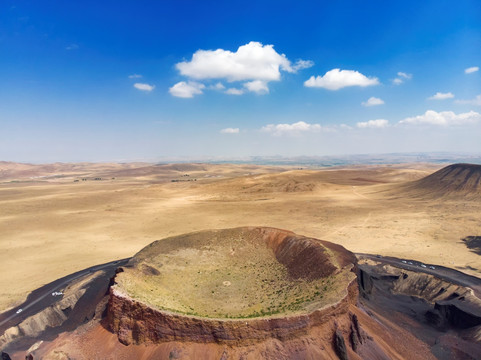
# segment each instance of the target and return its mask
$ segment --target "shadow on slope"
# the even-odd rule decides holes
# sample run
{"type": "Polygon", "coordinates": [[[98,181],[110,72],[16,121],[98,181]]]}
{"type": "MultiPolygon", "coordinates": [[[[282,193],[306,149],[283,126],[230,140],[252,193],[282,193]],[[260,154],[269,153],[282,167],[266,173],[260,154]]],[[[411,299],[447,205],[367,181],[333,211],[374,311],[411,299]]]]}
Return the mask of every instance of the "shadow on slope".
{"type": "Polygon", "coordinates": [[[473,252],[479,255],[481,255],[481,236],[468,236],[462,239],[460,239],[464,242],[468,249],[469,249],[473,252]]]}
{"type": "Polygon", "coordinates": [[[481,199],[481,165],[471,164],[454,164],[443,168],[421,179],[404,183],[398,186],[391,187],[382,191],[394,196],[399,197],[423,199],[429,199],[450,198],[470,200],[473,199],[481,199]]]}

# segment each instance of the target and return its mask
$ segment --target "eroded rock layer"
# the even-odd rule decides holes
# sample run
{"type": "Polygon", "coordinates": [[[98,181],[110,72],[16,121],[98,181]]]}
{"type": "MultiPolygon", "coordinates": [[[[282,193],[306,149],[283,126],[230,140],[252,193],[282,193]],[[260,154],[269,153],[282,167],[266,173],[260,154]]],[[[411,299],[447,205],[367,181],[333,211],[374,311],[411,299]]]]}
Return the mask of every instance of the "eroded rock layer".
{"type": "MultiPolygon", "coordinates": [[[[123,344],[160,343],[170,341],[179,341],[227,343],[237,345],[253,343],[271,338],[282,340],[289,339],[307,334],[311,327],[319,325],[347,312],[350,305],[355,303],[358,295],[356,277],[352,271],[355,263],[355,256],[340,246],[297,235],[288,231],[269,228],[238,228],[190,234],[182,237],[165,239],[152,244],[135,256],[131,262],[132,269],[127,267],[117,275],[116,284],[111,286],[107,321],[110,328],[123,344]],[[129,284],[133,274],[143,274],[147,277],[145,282],[150,285],[155,282],[154,276],[160,277],[164,276],[162,263],[167,264],[157,250],[165,251],[165,256],[210,246],[210,239],[216,239],[216,245],[222,244],[222,237],[231,237],[239,235],[246,241],[257,241],[257,246],[268,248],[279,263],[284,266],[289,277],[295,285],[322,281],[325,286],[314,294],[303,294],[303,303],[299,301],[300,297],[283,312],[278,312],[273,314],[263,313],[251,317],[231,318],[224,316],[200,317],[164,309],[145,302],[145,296],[141,302],[131,294],[137,289],[128,288],[128,292],[121,284],[129,284]],[[145,275],[147,266],[151,270],[145,275]]],[[[229,242],[232,252],[239,251],[241,244],[229,242]]],[[[288,296],[279,289],[274,293],[280,296],[288,296]]],[[[299,287],[303,289],[315,289],[311,287],[299,287]]],[[[187,275],[185,281],[189,281],[187,275]]]]}

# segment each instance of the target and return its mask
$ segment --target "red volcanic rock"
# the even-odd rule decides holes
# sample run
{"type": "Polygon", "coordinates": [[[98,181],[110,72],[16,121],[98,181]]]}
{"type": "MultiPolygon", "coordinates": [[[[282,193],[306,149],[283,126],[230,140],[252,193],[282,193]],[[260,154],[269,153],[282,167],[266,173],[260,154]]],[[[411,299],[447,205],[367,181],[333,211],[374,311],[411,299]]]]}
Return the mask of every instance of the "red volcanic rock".
{"type": "Polygon", "coordinates": [[[339,357],[340,360],[349,360],[347,349],[344,338],[342,334],[342,332],[337,329],[334,334],[334,346],[336,353],[339,357]]]}
{"type": "Polygon", "coordinates": [[[308,279],[306,280],[316,279],[328,276],[335,272],[338,269],[332,263],[325,249],[321,247],[311,239],[301,239],[294,237],[286,237],[280,241],[274,249],[275,255],[279,262],[287,267],[290,276],[295,279],[308,279]]]}
{"type": "MultiPolygon", "coordinates": [[[[159,309],[132,298],[126,291],[116,285],[111,286],[107,320],[108,326],[118,337],[123,344],[152,344],[173,341],[180,341],[210,343],[226,343],[232,345],[250,344],[271,338],[283,341],[307,334],[310,328],[324,323],[331,319],[348,312],[349,306],[357,301],[358,290],[356,278],[352,276],[350,281],[345,281],[344,290],[328,305],[318,309],[290,314],[278,314],[266,317],[232,319],[228,318],[219,319],[186,315],[159,309]]],[[[344,267],[352,268],[355,263],[355,256],[340,246],[297,235],[291,232],[272,228],[240,228],[212,232],[218,236],[236,231],[248,236],[257,238],[272,250],[278,262],[285,266],[290,277],[307,281],[323,278],[337,273],[344,267]]],[[[174,237],[150,245],[146,248],[150,257],[156,246],[164,246],[163,241],[177,243],[174,237]]],[[[133,266],[142,267],[143,250],[132,261],[133,266]]],[[[178,240],[179,246],[191,246],[190,239],[193,235],[178,240]]]]}
{"type": "Polygon", "coordinates": [[[227,343],[231,345],[249,344],[271,338],[285,340],[306,334],[311,327],[325,323],[330,319],[348,312],[349,305],[356,302],[358,293],[357,282],[353,281],[349,286],[344,297],[337,303],[322,309],[316,310],[309,314],[251,319],[216,319],[192,317],[154,309],[133,299],[113,288],[111,290],[108,309],[108,323],[111,330],[118,335],[119,340],[124,344],[158,343],[172,341],[177,341],[227,343]]]}

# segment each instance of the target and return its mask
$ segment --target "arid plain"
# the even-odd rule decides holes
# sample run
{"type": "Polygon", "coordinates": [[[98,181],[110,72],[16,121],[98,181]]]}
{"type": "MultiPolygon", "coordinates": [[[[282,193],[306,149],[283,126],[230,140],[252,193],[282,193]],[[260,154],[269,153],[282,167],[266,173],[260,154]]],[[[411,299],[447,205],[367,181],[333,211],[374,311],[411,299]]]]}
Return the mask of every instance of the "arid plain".
{"type": "Polygon", "coordinates": [[[34,165],[0,162],[0,252],[5,276],[0,277],[0,312],[24,301],[29,292],[58,278],[90,266],[132,256],[148,244],[156,240],[197,230],[246,226],[270,226],[337,243],[354,252],[387,255],[447,266],[481,278],[481,257],[462,239],[481,235],[481,202],[479,194],[430,193],[416,187],[418,183],[412,183],[442,168],[440,164],[414,164],[338,167],[313,169],[283,166],[193,164],[155,165],[143,163],[119,164],[68,164],[34,165]]]}

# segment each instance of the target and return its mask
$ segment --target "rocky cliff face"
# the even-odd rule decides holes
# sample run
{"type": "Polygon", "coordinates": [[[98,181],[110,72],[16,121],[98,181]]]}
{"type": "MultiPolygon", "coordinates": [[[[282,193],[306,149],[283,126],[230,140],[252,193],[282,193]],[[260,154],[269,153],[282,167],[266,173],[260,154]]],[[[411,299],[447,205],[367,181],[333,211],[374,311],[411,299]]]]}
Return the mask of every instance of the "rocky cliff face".
{"type": "MultiPolygon", "coordinates": [[[[166,256],[162,250],[168,246],[194,246],[196,239],[208,239],[212,236],[222,237],[240,233],[245,238],[253,239],[272,251],[278,262],[285,266],[290,278],[303,281],[312,281],[318,279],[336,279],[338,285],[324,305],[315,308],[315,306],[286,314],[281,313],[262,317],[232,319],[227,317],[222,318],[193,316],[160,309],[134,298],[120,284],[114,284],[110,290],[107,321],[109,327],[123,344],[134,344],[159,343],[171,341],[180,341],[210,343],[226,343],[234,345],[250,344],[269,339],[287,340],[307,334],[310,328],[328,322],[328,320],[347,313],[349,306],[356,303],[359,289],[354,275],[342,280],[333,277],[341,271],[345,272],[355,268],[356,259],[353,254],[341,247],[314,239],[300,236],[288,231],[271,228],[257,228],[251,227],[195,233],[178,238],[171,238],[151,244],[132,259],[131,266],[143,266],[142,259],[148,256],[166,256]]],[[[125,273],[119,273],[116,277],[122,277],[125,273]]]]}
{"type": "MultiPolygon", "coordinates": [[[[52,341],[40,345],[33,355],[35,359],[192,359],[243,359],[247,360],[268,359],[347,359],[351,360],[370,359],[390,360],[395,359],[430,360],[435,358],[426,344],[400,326],[398,315],[389,313],[379,315],[359,302],[357,281],[346,282],[345,292],[338,296],[337,301],[325,307],[294,315],[281,315],[244,319],[218,319],[190,316],[158,310],[128,296],[115,283],[115,277],[110,288],[107,316],[103,319],[92,320],[73,332],[64,332],[52,341]]],[[[371,293],[368,297],[376,295],[380,276],[386,276],[391,283],[407,279],[393,273],[372,274],[365,269],[362,283],[371,285],[371,293]]],[[[349,265],[350,253],[343,253],[343,248],[334,246],[327,251],[338,256],[332,261],[337,267],[349,265]]],[[[281,244],[289,235],[269,231],[273,243],[281,244]]],[[[292,254],[302,253],[302,249],[315,243],[315,238],[297,245],[299,249],[292,254]]],[[[25,352],[11,354],[14,360],[25,359],[25,352]]],[[[473,337],[478,336],[478,328],[474,328],[473,337]]],[[[465,342],[455,349],[464,348],[465,342]]],[[[451,339],[445,339],[441,346],[451,339]]]]}
{"type": "Polygon", "coordinates": [[[157,343],[172,341],[183,341],[209,343],[227,343],[233,345],[249,344],[271,338],[285,340],[307,334],[311,327],[325,323],[331,319],[347,313],[350,305],[355,303],[358,295],[357,282],[353,281],[346,290],[345,296],[337,303],[322,309],[316,310],[308,314],[296,315],[281,317],[271,317],[251,319],[219,319],[201,318],[176,314],[152,308],[135,300],[124,294],[114,286],[110,290],[107,321],[109,327],[118,337],[123,344],[134,344],[157,343]]]}
{"type": "Polygon", "coordinates": [[[36,338],[47,329],[58,327],[65,323],[73,311],[77,311],[76,307],[79,301],[84,295],[89,284],[97,278],[101,276],[102,272],[100,271],[82,278],[77,282],[72,285],[65,288],[62,298],[57,302],[34,315],[26,319],[17,325],[7,329],[0,337],[0,347],[3,348],[20,338],[27,337],[36,338]]]}
{"type": "MultiPolygon", "coordinates": [[[[359,269],[359,281],[361,297],[361,304],[366,305],[370,311],[388,317],[394,315],[397,321],[410,329],[410,331],[426,343],[433,344],[431,350],[438,358],[447,359],[470,359],[478,358],[481,350],[481,301],[470,287],[456,284],[456,271],[450,271],[451,280],[427,273],[392,267],[391,265],[384,265],[360,262],[359,269]]],[[[442,272],[446,275],[446,268],[442,272]]],[[[440,269],[435,270],[441,273],[440,269]]]]}
{"type": "Polygon", "coordinates": [[[464,329],[476,326],[481,326],[481,300],[475,296],[472,289],[446,281],[429,274],[397,269],[390,267],[384,269],[384,272],[368,267],[361,265],[359,271],[359,281],[361,293],[366,297],[370,297],[375,286],[379,292],[382,288],[385,293],[391,293],[394,295],[409,296],[413,298],[417,298],[421,301],[425,302],[427,311],[426,316],[430,323],[440,328],[445,328],[454,327],[460,329],[464,329]]]}

